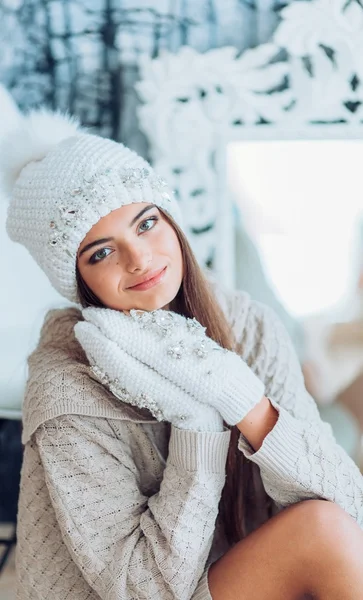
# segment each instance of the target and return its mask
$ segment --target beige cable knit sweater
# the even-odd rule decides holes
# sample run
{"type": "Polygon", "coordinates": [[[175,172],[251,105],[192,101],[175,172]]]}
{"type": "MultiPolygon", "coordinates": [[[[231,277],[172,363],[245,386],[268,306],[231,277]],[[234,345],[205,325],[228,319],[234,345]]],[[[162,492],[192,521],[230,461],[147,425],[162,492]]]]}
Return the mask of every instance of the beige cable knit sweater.
{"type": "MultiPolygon", "coordinates": [[[[47,316],[38,347],[29,359],[30,372],[25,401],[23,439],[25,449],[19,509],[17,557],[18,598],[22,600],[190,600],[212,600],[208,588],[207,572],[209,565],[229,548],[218,528],[218,506],[225,479],[225,466],[230,433],[198,432],[179,430],[168,423],[155,421],[148,412],[122,403],[93,378],[85,356],[73,333],[73,327],[82,314],[73,308],[49,312],[47,316]]],[[[227,293],[217,290],[217,296],[239,342],[239,352],[266,386],[266,393],[279,411],[278,422],[254,455],[241,435],[239,449],[260,467],[264,487],[279,507],[310,498],[323,498],[336,502],[363,526],[363,479],[356,466],[334,440],[329,426],[321,421],[315,403],[305,390],[299,365],[290,341],[283,327],[271,311],[242,292],[227,293]]]]}

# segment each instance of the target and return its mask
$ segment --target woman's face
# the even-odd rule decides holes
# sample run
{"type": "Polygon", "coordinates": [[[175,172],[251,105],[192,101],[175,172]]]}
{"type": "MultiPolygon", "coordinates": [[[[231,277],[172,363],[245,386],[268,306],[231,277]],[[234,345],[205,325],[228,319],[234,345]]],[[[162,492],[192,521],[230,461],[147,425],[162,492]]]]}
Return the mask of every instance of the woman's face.
{"type": "Polygon", "coordinates": [[[117,310],[141,309],[149,311],[167,307],[177,294],[183,278],[183,265],[181,249],[175,230],[165,219],[156,206],[145,203],[134,203],[115,210],[99,220],[91,229],[81,243],[77,253],[78,267],[81,276],[87,285],[105,306],[117,310]]]}

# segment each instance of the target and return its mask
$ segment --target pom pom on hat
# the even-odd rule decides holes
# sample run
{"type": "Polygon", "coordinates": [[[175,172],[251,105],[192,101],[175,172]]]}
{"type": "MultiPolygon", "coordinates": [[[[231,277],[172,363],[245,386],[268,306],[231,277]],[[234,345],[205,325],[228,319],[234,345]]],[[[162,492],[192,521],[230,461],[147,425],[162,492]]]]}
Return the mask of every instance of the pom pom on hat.
{"type": "Polygon", "coordinates": [[[43,160],[49,151],[64,140],[80,133],[80,124],[75,118],[58,112],[53,112],[46,109],[41,109],[32,112],[21,118],[13,129],[5,136],[0,144],[0,156],[1,186],[6,196],[11,196],[15,184],[23,168],[31,162],[43,160]]]}

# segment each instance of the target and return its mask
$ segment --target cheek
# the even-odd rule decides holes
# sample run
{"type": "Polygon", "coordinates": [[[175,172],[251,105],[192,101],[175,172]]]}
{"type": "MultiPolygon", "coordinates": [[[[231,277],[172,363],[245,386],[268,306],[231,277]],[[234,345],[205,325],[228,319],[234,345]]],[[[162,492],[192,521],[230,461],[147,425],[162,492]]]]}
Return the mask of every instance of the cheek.
{"type": "Polygon", "coordinates": [[[87,284],[100,299],[103,299],[107,295],[117,292],[120,278],[119,268],[116,262],[106,265],[106,263],[86,270],[84,274],[84,279],[87,284]]]}
{"type": "Polygon", "coordinates": [[[120,285],[124,279],[123,275],[123,271],[122,267],[119,262],[120,261],[110,261],[109,264],[102,265],[101,270],[100,268],[101,273],[100,275],[99,284],[102,290],[107,290],[111,293],[118,293],[120,285]]]}
{"type": "Polygon", "coordinates": [[[163,254],[167,254],[171,261],[174,266],[180,268],[182,264],[182,255],[180,246],[179,241],[173,229],[172,228],[170,232],[169,229],[161,242],[161,246],[163,254]]]}

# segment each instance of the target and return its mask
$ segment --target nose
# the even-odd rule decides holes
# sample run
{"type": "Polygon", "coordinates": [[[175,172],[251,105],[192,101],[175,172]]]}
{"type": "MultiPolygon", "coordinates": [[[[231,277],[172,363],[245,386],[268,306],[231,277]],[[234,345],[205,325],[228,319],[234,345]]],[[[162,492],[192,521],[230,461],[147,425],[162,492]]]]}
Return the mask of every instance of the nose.
{"type": "Polygon", "coordinates": [[[152,254],[150,246],[143,241],[139,240],[141,241],[134,242],[127,247],[126,260],[126,268],[129,273],[142,272],[146,271],[152,262],[152,254]]]}

